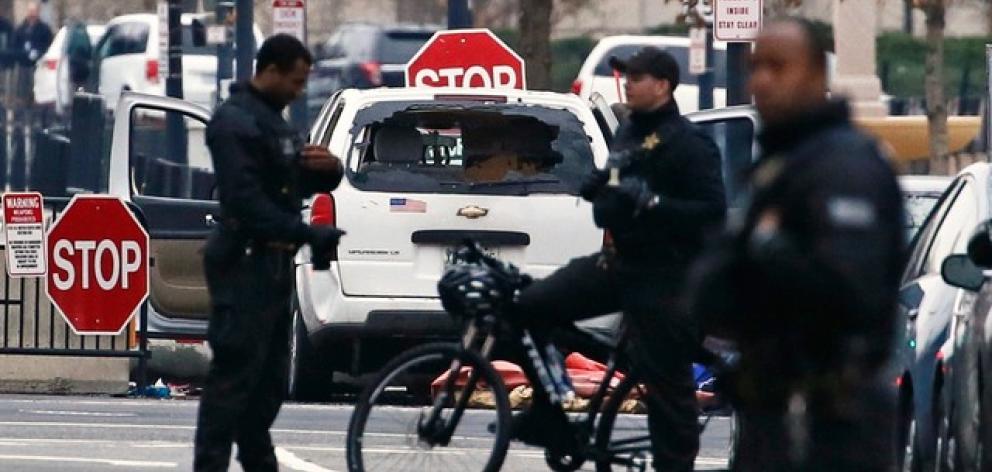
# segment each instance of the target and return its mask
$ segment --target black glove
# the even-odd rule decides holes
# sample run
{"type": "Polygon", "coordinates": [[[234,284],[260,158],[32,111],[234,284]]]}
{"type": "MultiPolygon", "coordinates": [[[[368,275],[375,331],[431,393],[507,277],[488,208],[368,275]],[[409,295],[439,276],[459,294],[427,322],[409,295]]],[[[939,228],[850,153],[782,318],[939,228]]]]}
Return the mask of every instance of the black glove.
{"type": "Polygon", "coordinates": [[[621,184],[617,187],[605,187],[598,195],[593,203],[593,217],[598,227],[618,231],[622,231],[630,227],[641,212],[652,207],[657,204],[658,198],[649,188],[646,182],[638,178],[630,177],[621,179],[621,184]]]}
{"type": "Polygon", "coordinates": [[[330,267],[330,260],[337,248],[340,237],[347,233],[333,226],[315,226],[310,228],[308,240],[311,250],[311,260],[314,270],[328,270],[330,267]]]}
{"type": "Polygon", "coordinates": [[[580,196],[587,201],[592,202],[608,181],[609,177],[609,170],[603,169],[594,169],[593,171],[585,176],[581,184],[579,191],[580,196]]]}

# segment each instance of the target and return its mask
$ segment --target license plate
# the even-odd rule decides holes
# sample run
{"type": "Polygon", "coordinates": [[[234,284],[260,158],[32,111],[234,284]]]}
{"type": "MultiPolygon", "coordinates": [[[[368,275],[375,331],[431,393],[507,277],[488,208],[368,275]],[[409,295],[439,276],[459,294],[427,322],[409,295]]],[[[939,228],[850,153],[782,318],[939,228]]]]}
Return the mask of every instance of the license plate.
{"type": "MultiPolygon", "coordinates": [[[[451,247],[443,249],[443,268],[446,269],[455,263],[454,259],[455,255],[459,248],[460,247],[451,247]]],[[[490,257],[497,258],[499,257],[499,251],[497,247],[488,247],[482,246],[483,252],[490,257]]]]}

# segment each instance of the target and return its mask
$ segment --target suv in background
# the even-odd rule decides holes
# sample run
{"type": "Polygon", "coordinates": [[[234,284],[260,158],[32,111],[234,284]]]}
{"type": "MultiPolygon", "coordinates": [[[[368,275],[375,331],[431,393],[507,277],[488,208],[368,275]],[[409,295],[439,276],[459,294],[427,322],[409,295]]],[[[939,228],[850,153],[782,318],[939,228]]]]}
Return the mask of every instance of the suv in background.
{"type": "MultiPolygon", "coordinates": [[[[605,37],[599,41],[587,57],[572,85],[572,92],[587,100],[596,91],[610,103],[624,102],[626,99],[623,87],[625,79],[620,76],[619,83],[608,63],[610,57],[615,56],[625,60],[644,47],[653,46],[668,52],[675,58],[681,71],[680,83],[675,90],[675,98],[683,113],[697,111],[699,97],[698,76],[688,73],[689,38],[685,37],[663,36],[642,36],[625,35],[605,37]]],[[[714,62],[711,66],[715,73],[713,96],[714,108],[721,108],[725,106],[726,86],[726,44],[722,42],[714,42],[714,62]]]]}
{"type": "MultiPolygon", "coordinates": [[[[97,74],[97,91],[104,96],[108,110],[114,110],[122,92],[131,91],[153,95],[165,96],[165,80],[160,78],[159,63],[159,20],[156,14],[134,14],[116,17],[107,24],[106,32],[97,44],[95,51],[95,70],[97,74]]],[[[181,15],[183,58],[183,98],[196,104],[212,109],[216,92],[216,76],[217,66],[216,47],[206,45],[206,27],[213,22],[213,14],[201,13],[181,15]]],[[[255,30],[256,44],[261,44],[263,36],[256,25],[255,30]]]]}
{"type": "Polygon", "coordinates": [[[412,58],[434,33],[443,28],[439,26],[409,25],[378,25],[362,23],[343,24],[326,42],[315,46],[316,63],[312,71],[308,87],[308,116],[311,123],[332,94],[339,90],[349,88],[368,89],[382,86],[391,87],[401,87],[405,85],[404,65],[412,58]]]}

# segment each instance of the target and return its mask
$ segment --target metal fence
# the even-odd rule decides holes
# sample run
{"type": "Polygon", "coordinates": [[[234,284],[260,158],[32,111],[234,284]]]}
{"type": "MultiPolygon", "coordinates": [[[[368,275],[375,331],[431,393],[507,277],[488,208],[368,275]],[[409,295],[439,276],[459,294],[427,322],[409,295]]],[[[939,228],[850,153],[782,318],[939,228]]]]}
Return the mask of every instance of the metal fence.
{"type": "MultiPolygon", "coordinates": [[[[145,329],[147,325],[147,303],[143,303],[137,316],[121,334],[114,336],[81,335],[74,333],[62,314],[45,293],[45,278],[39,277],[14,278],[9,276],[6,269],[6,247],[0,245],[0,264],[4,279],[0,288],[0,355],[6,354],[87,357],[121,357],[138,359],[138,385],[143,388],[147,383],[147,361],[149,354],[145,329]]],[[[45,197],[45,219],[47,228],[58,217],[70,200],[64,197],[45,197]]]]}

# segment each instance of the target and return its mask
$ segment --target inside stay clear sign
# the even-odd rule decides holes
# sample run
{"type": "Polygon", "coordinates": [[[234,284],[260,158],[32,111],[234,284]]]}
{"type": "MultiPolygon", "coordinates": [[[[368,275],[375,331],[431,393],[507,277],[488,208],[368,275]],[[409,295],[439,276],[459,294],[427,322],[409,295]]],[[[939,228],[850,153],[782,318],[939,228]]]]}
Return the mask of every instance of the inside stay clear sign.
{"type": "Polygon", "coordinates": [[[715,0],[714,17],[713,25],[714,29],[714,36],[717,40],[731,42],[747,42],[752,41],[757,37],[762,25],[763,0],[715,0]]]}

